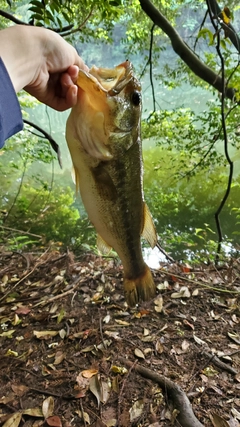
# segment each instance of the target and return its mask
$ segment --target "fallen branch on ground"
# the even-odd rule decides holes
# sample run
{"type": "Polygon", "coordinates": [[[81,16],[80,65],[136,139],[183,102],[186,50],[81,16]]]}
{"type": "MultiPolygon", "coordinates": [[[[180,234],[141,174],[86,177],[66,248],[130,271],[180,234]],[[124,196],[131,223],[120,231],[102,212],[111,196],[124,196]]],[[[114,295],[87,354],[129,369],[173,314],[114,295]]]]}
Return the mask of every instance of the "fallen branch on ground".
{"type": "MultiPolygon", "coordinates": [[[[204,427],[202,423],[196,418],[193,412],[190,401],[180,386],[179,386],[164,376],[157,373],[140,365],[134,366],[134,370],[144,377],[151,380],[160,385],[160,386],[166,393],[168,400],[171,400],[175,408],[179,413],[176,418],[182,427],[204,427]]],[[[118,357],[118,360],[125,365],[132,369],[133,363],[127,360],[122,357],[118,357]]]]}

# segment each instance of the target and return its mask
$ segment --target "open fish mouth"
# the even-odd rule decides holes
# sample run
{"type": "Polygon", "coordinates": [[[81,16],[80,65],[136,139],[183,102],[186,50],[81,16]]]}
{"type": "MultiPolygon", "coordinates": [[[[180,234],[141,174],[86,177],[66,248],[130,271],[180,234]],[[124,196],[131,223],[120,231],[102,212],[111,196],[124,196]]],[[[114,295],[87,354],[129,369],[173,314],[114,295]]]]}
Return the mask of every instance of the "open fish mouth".
{"type": "Polygon", "coordinates": [[[112,69],[103,68],[99,68],[95,66],[92,67],[90,71],[90,75],[96,78],[96,79],[101,86],[103,90],[107,91],[109,96],[114,96],[119,94],[134,77],[133,74],[133,69],[132,64],[128,61],[123,62],[123,63],[112,69]]]}

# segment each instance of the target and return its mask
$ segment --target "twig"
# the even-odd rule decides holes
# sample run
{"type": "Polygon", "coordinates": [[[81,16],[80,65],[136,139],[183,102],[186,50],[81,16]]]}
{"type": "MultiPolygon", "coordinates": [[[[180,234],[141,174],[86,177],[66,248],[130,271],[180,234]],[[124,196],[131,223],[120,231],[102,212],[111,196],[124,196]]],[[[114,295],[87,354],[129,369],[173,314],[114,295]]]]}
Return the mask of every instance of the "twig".
{"type": "Polygon", "coordinates": [[[133,369],[141,375],[146,378],[151,380],[159,385],[166,393],[166,397],[173,402],[174,408],[179,412],[176,418],[180,425],[184,427],[204,427],[202,423],[195,417],[191,404],[188,398],[180,386],[179,386],[172,381],[166,377],[155,372],[140,365],[136,365],[122,357],[118,357],[119,361],[127,366],[131,369],[133,369]]]}
{"type": "MultiPolygon", "coordinates": [[[[17,18],[13,15],[8,12],[4,11],[5,10],[0,10],[0,15],[14,23],[19,25],[32,26],[32,23],[27,23],[17,18]]],[[[55,32],[60,33],[65,32],[71,30],[72,27],[73,29],[73,24],[70,24],[62,28],[56,28],[54,29],[50,27],[45,27],[55,32]]]]}
{"type": "Polygon", "coordinates": [[[51,298],[48,298],[45,302],[44,300],[39,302],[32,307],[36,307],[40,305],[43,306],[50,303],[54,301],[62,298],[70,294],[78,287],[80,283],[84,283],[85,281],[85,279],[81,280],[78,278],[73,282],[73,286],[67,291],[57,295],[51,298]]]}
{"type": "Polygon", "coordinates": [[[84,427],[87,427],[86,421],[85,420],[83,406],[82,402],[82,398],[79,399],[79,404],[80,408],[83,421],[84,425],[84,427]]]}
{"type": "Polygon", "coordinates": [[[204,283],[199,281],[196,281],[187,277],[184,277],[176,274],[172,272],[169,272],[165,270],[159,270],[170,276],[173,276],[180,279],[184,281],[187,281],[195,285],[200,285],[198,286],[202,287],[215,291],[225,293],[235,294],[239,295],[239,291],[230,290],[226,289],[218,288],[204,283]]]}
{"type": "Polygon", "coordinates": [[[39,126],[32,122],[28,120],[24,119],[23,122],[31,126],[43,134],[46,139],[48,140],[52,147],[55,152],[56,152],[59,164],[62,169],[62,165],[61,154],[59,146],[56,141],[52,138],[52,136],[39,126]]]}
{"type": "Polygon", "coordinates": [[[26,234],[34,237],[41,238],[44,236],[34,234],[26,231],[20,230],[13,228],[5,226],[4,226],[0,224],[0,227],[7,230],[16,232],[20,234],[26,234]]]}
{"type": "MultiPolygon", "coordinates": [[[[200,26],[199,31],[200,32],[204,25],[208,14],[208,10],[206,10],[205,14],[200,26]]],[[[195,51],[198,40],[198,37],[197,37],[194,44],[193,49],[195,51]]]]}
{"type": "MultiPolygon", "coordinates": [[[[33,273],[40,263],[40,261],[36,263],[32,270],[20,279],[15,285],[11,286],[11,288],[4,294],[2,298],[0,298],[0,302],[2,302],[18,285],[33,273]]],[[[39,260],[48,252],[49,248],[45,251],[45,252],[41,254],[37,261],[39,260]]]]}
{"type": "Polygon", "coordinates": [[[84,26],[91,16],[93,12],[94,8],[94,5],[93,7],[83,22],[75,29],[70,30],[69,32],[63,31],[61,32],[61,36],[64,37],[66,37],[75,33],[79,31],[81,31],[81,30],[84,26]]]}
{"type": "MultiPolygon", "coordinates": [[[[120,421],[121,409],[121,403],[123,392],[124,389],[131,372],[136,367],[137,361],[133,362],[135,363],[128,362],[129,364],[128,363],[129,368],[128,372],[123,381],[121,389],[119,393],[118,400],[118,421],[117,425],[121,425],[120,421]]],[[[122,363],[127,364],[125,360],[121,357],[119,357],[119,359],[121,362],[122,363]]]]}
{"type": "Polygon", "coordinates": [[[234,375],[235,375],[238,373],[235,369],[223,362],[215,355],[207,352],[208,351],[203,351],[202,354],[210,359],[208,362],[208,364],[210,360],[213,364],[221,369],[226,371],[234,375]]]}
{"type": "Polygon", "coordinates": [[[100,310],[99,313],[99,328],[102,341],[102,343],[105,349],[107,349],[103,335],[102,324],[102,319],[100,314],[100,310]]]}
{"type": "Polygon", "coordinates": [[[26,173],[27,167],[28,156],[26,156],[23,167],[23,170],[19,185],[18,190],[10,207],[7,213],[4,218],[4,223],[6,222],[14,206],[15,205],[21,191],[23,185],[23,181],[26,173]]]}
{"type": "Polygon", "coordinates": [[[157,242],[156,246],[159,250],[170,262],[175,263],[175,260],[162,248],[159,242],[157,242]]]}

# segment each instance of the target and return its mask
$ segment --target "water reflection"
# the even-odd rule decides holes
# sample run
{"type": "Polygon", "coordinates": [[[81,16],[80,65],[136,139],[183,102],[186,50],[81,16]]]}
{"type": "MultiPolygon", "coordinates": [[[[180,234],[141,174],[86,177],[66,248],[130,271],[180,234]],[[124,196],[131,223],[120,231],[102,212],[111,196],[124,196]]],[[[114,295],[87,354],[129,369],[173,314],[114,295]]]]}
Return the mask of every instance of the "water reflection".
{"type": "Polygon", "coordinates": [[[150,268],[158,269],[159,267],[159,263],[167,261],[166,257],[160,252],[158,248],[150,249],[152,248],[143,248],[143,256],[145,261],[150,268]]]}

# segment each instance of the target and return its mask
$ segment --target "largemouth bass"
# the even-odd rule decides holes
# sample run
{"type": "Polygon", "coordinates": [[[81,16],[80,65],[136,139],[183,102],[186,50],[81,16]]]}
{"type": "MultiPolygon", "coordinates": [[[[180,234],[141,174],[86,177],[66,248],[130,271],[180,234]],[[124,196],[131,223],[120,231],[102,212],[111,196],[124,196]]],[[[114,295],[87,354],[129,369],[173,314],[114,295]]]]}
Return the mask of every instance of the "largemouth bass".
{"type": "Polygon", "coordinates": [[[112,69],[92,67],[89,72],[79,71],[77,83],[79,88],[77,105],[73,107],[67,122],[66,131],[66,137],[74,166],[76,186],[80,191],[82,200],[90,220],[98,232],[97,245],[101,253],[108,253],[111,247],[116,251],[122,262],[124,273],[124,285],[125,297],[129,306],[134,306],[140,300],[148,300],[155,296],[155,284],[150,270],[143,259],[141,245],[141,235],[147,240],[152,248],[157,244],[157,236],[151,215],[144,200],[142,179],[143,175],[142,156],[142,146],[140,134],[141,106],[141,86],[139,82],[134,76],[131,63],[127,61],[112,69]]]}

